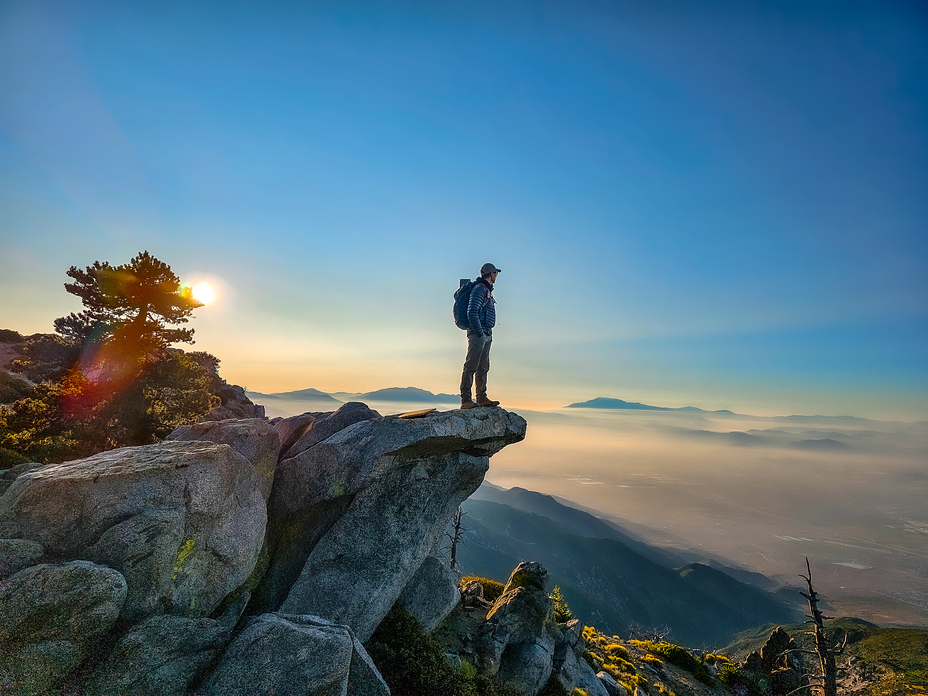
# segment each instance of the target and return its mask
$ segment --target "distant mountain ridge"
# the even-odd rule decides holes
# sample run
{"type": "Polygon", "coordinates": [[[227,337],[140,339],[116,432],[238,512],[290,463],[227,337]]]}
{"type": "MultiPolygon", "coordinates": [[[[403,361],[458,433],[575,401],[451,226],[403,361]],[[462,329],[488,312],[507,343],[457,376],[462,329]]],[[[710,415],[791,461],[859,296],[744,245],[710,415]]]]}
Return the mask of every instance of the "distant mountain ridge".
{"type": "Polygon", "coordinates": [[[732,411],[724,409],[709,411],[697,407],[689,406],[676,408],[672,407],[664,407],[654,406],[637,402],[628,402],[621,399],[606,397],[598,397],[587,401],[570,404],[564,408],[620,409],[625,410],[672,411],[706,412],[732,414],[732,411]]]}
{"type": "Polygon", "coordinates": [[[364,399],[380,401],[414,402],[437,403],[457,403],[460,399],[456,395],[441,393],[436,394],[426,390],[414,387],[391,387],[364,393],[357,393],[341,392],[327,393],[313,388],[309,388],[286,392],[268,393],[254,392],[248,391],[250,395],[266,399],[329,402],[333,404],[340,404],[350,401],[364,399]]]}
{"type": "Polygon", "coordinates": [[[274,393],[246,392],[253,397],[258,397],[266,399],[280,399],[330,402],[334,404],[341,404],[342,402],[328,394],[312,388],[308,388],[294,391],[279,393],[274,393]]]}
{"type": "MultiPolygon", "coordinates": [[[[676,407],[665,407],[655,406],[638,402],[628,402],[621,399],[610,397],[597,397],[587,401],[570,404],[562,408],[581,408],[605,410],[671,411],[676,412],[710,413],[737,416],[746,416],[751,414],[737,413],[727,409],[708,410],[692,406],[676,407]]],[[[750,416],[754,418],[765,418],[789,421],[799,423],[825,421],[835,421],[848,424],[855,423],[863,424],[872,422],[891,423],[897,423],[907,425],[919,425],[928,423],[928,421],[903,421],[893,420],[885,421],[857,416],[843,415],[834,416],[826,415],[795,415],[750,416]]]]}
{"type": "Polygon", "coordinates": [[[435,394],[426,390],[414,387],[392,387],[362,394],[359,396],[373,400],[386,401],[420,401],[438,403],[458,403],[461,397],[443,393],[435,394]]]}

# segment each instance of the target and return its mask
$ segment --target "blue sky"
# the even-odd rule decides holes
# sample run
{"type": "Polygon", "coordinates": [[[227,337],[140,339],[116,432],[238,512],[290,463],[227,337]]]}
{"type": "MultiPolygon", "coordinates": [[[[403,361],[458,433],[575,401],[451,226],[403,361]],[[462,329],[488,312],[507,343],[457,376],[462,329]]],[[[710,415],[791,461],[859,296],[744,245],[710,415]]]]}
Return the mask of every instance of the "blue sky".
{"type": "Polygon", "coordinates": [[[217,302],[197,312],[197,346],[221,357],[225,378],[263,392],[303,388],[361,391],[396,385],[455,392],[465,340],[450,320],[450,293],[487,260],[502,268],[490,395],[507,403],[551,407],[596,396],[758,413],[813,412],[928,419],[928,70],[928,12],[921,3],[371,3],[0,3],[0,316],[0,325],[25,332],[50,331],[52,319],[80,307],[62,288],[67,268],[100,259],[120,263],[146,248],[190,281],[209,279],[221,290],[217,302]]]}

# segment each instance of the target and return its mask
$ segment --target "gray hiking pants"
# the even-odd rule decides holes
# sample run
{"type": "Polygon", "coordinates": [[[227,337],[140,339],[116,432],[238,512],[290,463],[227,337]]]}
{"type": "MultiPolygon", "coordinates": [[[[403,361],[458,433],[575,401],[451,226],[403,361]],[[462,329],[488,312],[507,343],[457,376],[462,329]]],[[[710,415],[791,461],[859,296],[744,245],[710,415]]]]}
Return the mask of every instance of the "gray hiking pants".
{"type": "Polygon", "coordinates": [[[492,341],[492,337],[486,334],[478,336],[470,330],[467,331],[468,347],[464,364],[460,391],[462,400],[470,400],[472,396],[471,385],[475,382],[477,397],[487,397],[487,376],[490,368],[489,355],[492,341]]]}

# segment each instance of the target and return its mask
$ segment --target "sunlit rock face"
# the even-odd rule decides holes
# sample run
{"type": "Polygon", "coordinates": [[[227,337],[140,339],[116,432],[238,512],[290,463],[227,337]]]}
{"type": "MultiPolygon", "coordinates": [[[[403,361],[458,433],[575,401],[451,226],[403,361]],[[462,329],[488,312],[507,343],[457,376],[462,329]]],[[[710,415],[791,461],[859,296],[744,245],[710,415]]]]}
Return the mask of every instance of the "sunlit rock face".
{"type": "Polygon", "coordinates": [[[119,570],[126,578],[129,592],[123,612],[128,620],[137,620],[150,614],[169,613],[182,616],[206,616],[250,575],[254,568],[265,532],[266,510],[253,464],[226,445],[195,441],[175,442],[113,450],[84,459],[43,467],[18,477],[0,500],[0,533],[1,537],[28,539],[43,546],[48,557],[57,560],[85,559],[119,570]]]}

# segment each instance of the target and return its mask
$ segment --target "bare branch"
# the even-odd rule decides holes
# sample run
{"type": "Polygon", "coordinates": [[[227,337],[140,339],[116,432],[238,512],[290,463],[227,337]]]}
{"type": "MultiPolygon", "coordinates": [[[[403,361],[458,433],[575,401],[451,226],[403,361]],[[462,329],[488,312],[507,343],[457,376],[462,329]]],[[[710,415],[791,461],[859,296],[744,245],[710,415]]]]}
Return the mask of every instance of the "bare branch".
{"type": "Polygon", "coordinates": [[[783,696],[789,696],[794,693],[795,693],[804,689],[813,688],[821,688],[821,684],[815,684],[811,683],[806,685],[801,686],[791,691],[783,696]]]}
{"type": "Polygon", "coordinates": [[[844,638],[840,646],[836,646],[833,650],[835,655],[843,654],[844,651],[847,645],[848,639],[848,633],[844,633],[844,638]]]}

